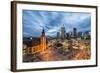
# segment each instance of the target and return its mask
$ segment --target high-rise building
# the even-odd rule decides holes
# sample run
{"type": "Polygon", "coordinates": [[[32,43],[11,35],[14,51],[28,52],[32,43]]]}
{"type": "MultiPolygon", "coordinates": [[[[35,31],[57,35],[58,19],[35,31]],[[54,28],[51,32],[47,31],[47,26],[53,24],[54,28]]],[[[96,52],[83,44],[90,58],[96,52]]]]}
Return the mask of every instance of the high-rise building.
{"type": "Polygon", "coordinates": [[[69,39],[70,39],[70,33],[66,33],[66,38],[69,39]]]}
{"type": "Polygon", "coordinates": [[[82,38],[82,32],[78,32],[77,36],[78,38],[82,38]]]}
{"type": "Polygon", "coordinates": [[[73,32],[69,32],[69,37],[72,38],[73,36],[73,32]]]}
{"type": "Polygon", "coordinates": [[[89,31],[85,31],[84,34],[84,39],[90,39],[90,32],[89,31]]]}
{"type": "Polygon", "coordinates": [[[60,32],[57,32],[57,39],[61,38],[60,37],[60,32]]]}
{"type": "Polygon", "coordinates": [[[77,38],[77,29],[75,28],[73,28],[73,37],[76,38],[77,38]]]}
{"type": "Polygon", "coordinates": [[[65,39],[65,29],[64,25],[62,25],[61,30],[61,39],[65,39]]]}

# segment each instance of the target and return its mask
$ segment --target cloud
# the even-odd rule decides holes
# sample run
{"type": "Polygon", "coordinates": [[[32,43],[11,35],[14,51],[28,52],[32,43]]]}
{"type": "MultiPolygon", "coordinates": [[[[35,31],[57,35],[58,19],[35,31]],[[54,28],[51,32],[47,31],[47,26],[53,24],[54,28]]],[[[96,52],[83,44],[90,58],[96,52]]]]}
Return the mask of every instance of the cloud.
{"type": "Polygon", "coordinates": [[[23,10],[23,32],[24,32],[23,36],[26,36],[25,33],[28,33],[29,36],[35,36],[39,37],[41,34],[43,28],[45,29],[46,35],[52,36],[50,35],[56,35],[57,32],[60,32],[60,27],[61,29],[62,24],[64,24],[66,31],[67,32],[72,31],[72,30],[75,26],[78,30],[79,31],[88,31],[86,30],[90,31],[91,21],[91,14],[89,13],[85,13],[79,12],[81,13],[75,12],[58,12],[54,11],[56,12],[46,11],[41,11],[27,10],[23,10]]]}

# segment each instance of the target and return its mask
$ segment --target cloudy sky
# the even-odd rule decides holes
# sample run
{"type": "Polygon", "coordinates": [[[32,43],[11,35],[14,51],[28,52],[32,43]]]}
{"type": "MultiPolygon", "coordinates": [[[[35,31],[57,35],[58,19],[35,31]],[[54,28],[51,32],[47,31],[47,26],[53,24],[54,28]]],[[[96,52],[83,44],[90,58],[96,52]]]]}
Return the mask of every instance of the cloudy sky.
{"type": "Polygon", "coordinates": [[[90,31],[91,21],[91,14],[89,13],[85,13],[79,12],[81,13],[75,12],[66,12],[50,11],[41,11],[27,10],[23,10],[23,36],[26,37],[32,36],[36,37],[40,37],[43,27],[45,30],[46,35],[50,36],[54,36],[58,33],[56,32],[60,32],[62,24],[63,26],[64,24],[66,32],[68,32],[72,31],[74,27],[77,28],[77,31],[82,31],[82,32],[86,31],[90,31]]]}

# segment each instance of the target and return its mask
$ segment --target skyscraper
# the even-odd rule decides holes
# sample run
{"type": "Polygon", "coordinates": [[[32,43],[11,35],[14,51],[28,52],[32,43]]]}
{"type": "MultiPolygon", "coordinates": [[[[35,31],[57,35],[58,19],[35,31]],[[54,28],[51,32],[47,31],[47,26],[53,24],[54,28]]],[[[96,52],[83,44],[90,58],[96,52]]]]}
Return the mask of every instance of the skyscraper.
{"type": "Polygon", "coordinates": [[[89,31],[85,31],[84,34],[84,39],[90,39],[90,32],[89,31]]]}
{"type": "Polygon", "coordinates": [[[65,39],[65,30],[64,23],[61,28],[61,39],[65,39]]]}
{"type": "Polygon", "coordinates": [[[60,32],[57,32],[57,39],[61,38],[60,37],[60,32]]]}
{"type": "Polygon", "coordinates": [[[66,33],[66,38],[69,39],[70,37],[70,33],[66,33]]]}
{"type": "Polygon", "coordinates": [[[78,38],[82,38],[82,32],[78,32],[78,35],[77,33],[78,38]]]}
{"type": "Polygon", "coordinates": [[[77,29],[75,28],[73,28],[73,37],[76,38],[77,38],[77,29]]]}

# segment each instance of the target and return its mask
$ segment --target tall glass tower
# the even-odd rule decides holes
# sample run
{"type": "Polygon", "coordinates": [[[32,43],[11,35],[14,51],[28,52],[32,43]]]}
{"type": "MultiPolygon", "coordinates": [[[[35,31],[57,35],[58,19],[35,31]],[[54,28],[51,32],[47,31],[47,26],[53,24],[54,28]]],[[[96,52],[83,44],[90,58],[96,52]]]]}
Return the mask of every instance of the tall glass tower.
{"type": "Polygon", "coordinates": [[[65,39],[65,30],[64,23],[61,28],[61,39],[65,39]]]}
{"type": "Polygon", "coordinates": [[[73,37],[76,38],[77,38],[77,29],[75,28],[73,28],[73,37]]]}

